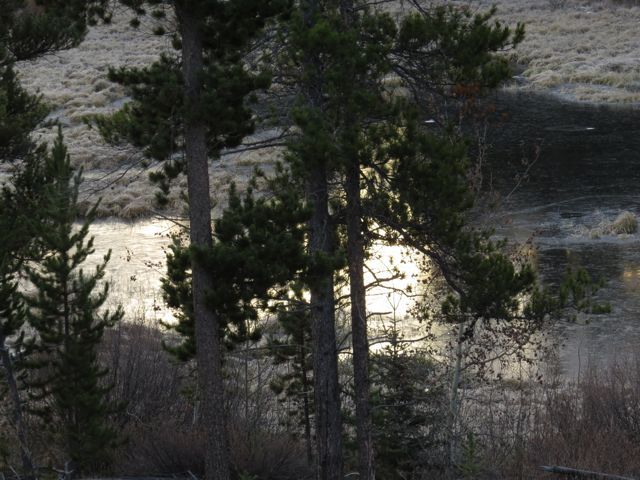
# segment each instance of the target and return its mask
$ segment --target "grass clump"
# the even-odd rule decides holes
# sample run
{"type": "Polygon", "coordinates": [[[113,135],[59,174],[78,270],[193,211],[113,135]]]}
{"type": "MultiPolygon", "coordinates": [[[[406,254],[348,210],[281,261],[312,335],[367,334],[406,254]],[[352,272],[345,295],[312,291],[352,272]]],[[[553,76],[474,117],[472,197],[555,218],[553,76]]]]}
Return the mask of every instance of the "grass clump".
{"type": "Polygon", "coordinates": [[[619,214],[614,221],[611,227],[612,233],[619,234],[635,234],[638,230],[638,221],[635,215],[628,211],[624,211],[619,214]]]}

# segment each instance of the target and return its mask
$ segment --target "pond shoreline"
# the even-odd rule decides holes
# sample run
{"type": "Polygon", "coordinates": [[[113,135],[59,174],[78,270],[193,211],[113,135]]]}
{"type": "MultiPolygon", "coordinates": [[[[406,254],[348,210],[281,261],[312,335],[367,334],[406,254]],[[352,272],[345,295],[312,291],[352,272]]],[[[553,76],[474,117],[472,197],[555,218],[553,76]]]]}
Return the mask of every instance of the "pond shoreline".
{"type": "MultiPolygon", "coordinates": [[[[489,122],[487,139],[492,151],[519,156],[521,145],[533,150],[543,137],[564,136],[574,136],[578,139],[585,134],[596,136],[611,131],[618,115],[640,124],[640,105],[624,105],[612,103],[587,102],[561,98],[549,90],[543,91],[506,87],[485,97],[484,102],[496,104],[497,112],[489,122]],[[563,115],[579,117],[578,124],[561,120],[563,115]]],[[[185,206],[179,197],[179,192],[186,189],[186,179],[180,178],[176,183],[171,197],[170,208],[157,214],[157,209],[154,203],[156,187],[148,180],[148,169],[123,166],[115,170],[95,169],[85,170],[85,181],[80,189],[88,194],[82,195],[86,209],[97,197],[102,197],[102,204],[97,213],[100,219],[115,219],[129,222],[144,221],[165,215],[170,217],[183,215],[185,206]],[[91,191],[97,191],[99,196],[93,195],[91,191]]],[[[274,164],[273,159],[277,152],[273,148],[263,151],[253,151],[249,157],[236,154],[223,154],[222,158],[211,163],[210,170],[211,192],[217,201],[216,214],[220,214],[230,182],[236,182],[241,189],[246,185],[254,168],[258,167],[269,170],[274,164]]]]}

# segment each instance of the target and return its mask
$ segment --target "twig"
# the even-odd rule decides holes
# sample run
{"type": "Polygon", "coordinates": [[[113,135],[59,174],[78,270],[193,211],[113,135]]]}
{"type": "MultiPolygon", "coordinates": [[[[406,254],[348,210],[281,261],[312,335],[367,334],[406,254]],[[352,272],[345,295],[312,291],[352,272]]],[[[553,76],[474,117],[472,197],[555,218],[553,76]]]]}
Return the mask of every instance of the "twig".
{"type": "Polygon", "coordinates": [[[194,480],[199,480],[197,476],[192,472],[189,469],[187,472],[191,479],[194,480]]]}
{"type": "Polygon", "coordinates": [[[638,480],[632,477],[626,477],[601,473],[592,471],[571,468],[559,466],[540,466],[539,468],[543,471],[551,473],[555,473],[563,475],[568,475],[579,478],[584,478],[596,480],[638,480]]]}

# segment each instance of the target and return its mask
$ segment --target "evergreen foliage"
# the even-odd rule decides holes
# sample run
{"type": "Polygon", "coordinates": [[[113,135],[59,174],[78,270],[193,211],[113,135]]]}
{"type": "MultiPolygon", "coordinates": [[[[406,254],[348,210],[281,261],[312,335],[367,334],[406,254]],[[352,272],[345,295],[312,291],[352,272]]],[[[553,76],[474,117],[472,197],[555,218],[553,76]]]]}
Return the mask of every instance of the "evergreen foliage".
{"type": "MultiPolygon", "coordinates": [[[[269,299],[277,300],[283,297],[288,282],[307,267],[304,252],[304,223],[309,214],[287,185],[286,175],[283,171],[278,178],[269,182],[274,189],[271,196],[257,196],[254,192],[255,186],[250,186],[243,196],[238,195],[234,186],[230,189],[228,206],[215,222],[213,247],[209,250],[195,252],[196,257],[207,266],[207,271],[214,281],[214,289],[207,294],[207,303],[220,317],[221,337],[229,349],[248,340],[257,341],[262,333],[258,330],[248,331],[249,321],[257,319],[260,310],[269,309],[269,299]]],[[[184,341],[179,347],[168,347],[179,359],[186,360],[193,357],[195,353],[190,271],[192,258],[189,249],[179,237],[175,237],[167,257],[167,275],[163,279],[163,291],[166,302],[177,313],[178,323],[171,327],[183,336],[184,341]]]]}
{"type": "MultiPolygon", "coordinates": [[[[218,158],[222,149],[239,145],[242,139],[254,131],[255,120],[247,102],[257,90],[268,88],[271,79],[266,69],[259,72],[248,70],[242,62],[252,42],[271,18],[286,11],[289,4],[288,0],[247,0],[231,2],[215,0],[189,2],[189,8],[197,12],[199,17],[207,20],[202,22],[202,32],[205,66],[200,75],[202,93],[196,106],[185,101],[182,62],[179,54],[163,54],[158,61],[146,68],[112,68],[109,72],[109,79],[127,87],[133,100],[113,115],[95,117],[94,122],[105,139],[112,144],[128,143],[142,149],[148,159],[162,162],[162,169],[151,173],[150,177],[159,187],[157,198],[160,204],[164,204],[173,179],[186,172],[185,145],[185,121],[201,121],[206,128],[206,137],[209,159],[218,158]]],[[[175,2],[124,0],[120,2],[130,7],[140,16],[148,13],[145,3],[152,7],[151,14],[157,18],[164,18],[164,9],[175,2]]],[[[181,39],[177,33],[172,42],[177,51],[181,49],[181,39]]],[[[162,28],[157,34],[165,34],[162,28]]]]}
{"type": "MultiPolygon", "coordinates": [[[[518,24],[513,29],[496,20],[496,6],[484,12],[477,12],[469,6],[443,5],[424,7],[419,0],[408,0],[417,7],[416,12],[408,15],[401,24],[393,60],[394,72],[399,75],[415,95],[422,99],[428,94],[463,96],[476,96],[480,91],[497,87],[511,75],[507,56],[496,54],[513,48],[523,41],[525,30],[523,24],[518,24]]],[[[436,107],[432,103],[426,106],[430,108],[436,107]]]]}
{"type": "Polygon", "coordinates": [[[291,399],[297,407],[290,413],[298,417],[297,423],[305,423],[303,402],[305,395],[312,399],[311,384],[305,384],[312,381],[311,336],[311,327],[308,309],[308,303],[298,296],[278,312],[278,321],[282,332],[269,338],[269,349],[276,365],[289,363],[290,367],[287,372],[277,376],[271,383],[271,388],[276,395],[291,399]]]}
{"type": "Polygon", "coordinates": [[[92,272],[84,269],[85,261],[94,253],[93,238],[87,238],[97,205],[93,207],[79,227],[74,224],[80,213],[77,201],[81,174],[74,172],[60,132],[51,152],[45,159],[44,172],[46,184],[43,194],[42,221],[35,225],[39,246],[45,254],[39,264],[29,268],[28,274],[36,292],[26,297],[29,322],[36,332],[35,337],[24,341],[29,357],[25,365],[30,369],[27,381],[34,411],[42,417],[48,429],[61,441],[66,461],[71,461],[76,472],[104,465],[116,439],[116,432],[107,417],[115,406],[108,403],[105,396],[111,388],[102,381],[107,372],[97,359],[97,349],[105,330],[122,319],[124,313],[119,307],[112,311],[102,309],[108,296],[108,283],[102,283],[110,253],[106,254],[92,272]]]}
{"type": "Polygon", "coordinates": [[[23,272],[24,264],[35,255],[34,237],[30,227],[29,219],[39,216],[38,207],[42,186],[42,180],[40,165],[42,149],[29,155],[24,164],[15,169],[8,183],[3,185],[0,192],[0,318],[3,322],[0,332],[5,337],[10,337],[19,331],[24,319],[24,312],[21,306],[22,300],[18,294],[18,281],[23,272]]]}
{"type": "MultiPolygon", "coordinates": [[[[167,62],[180,68],[180,72],[170,69],[167,76],[158,75],[158,69],[112,72],[113,79],[133,88],[133,102],[114,118],[98,120],[98,127],[110,139],[122,138],[145,149],[148,156],[162,162],[162,169],[151,178],[160,184],[158,201],[165,203],[171,180],[181,173],[187,174],[190,227],[191,292],[193,301],[192,317],[182,317],[194,323],[188,330],[194,333],[197,360],[199,385],[204,396],[202,423],[206,433],[207,455],[205,460],[207,475],[226,480],[230,478],[228,436],[222,411],[224,396],[220,331],[244,314],[252,315],[253,308],[249,304],[252,279],[239,278],[230,272],[224,242],[215,243],[212,234],[208,160],[218,157],[222,148],[238,144],[244,136],[253,130],[253,118],[246,106],[247,97],[258,87],[266,85],[266,76],[248,71],[244,58],[252,41],[259,35],[270,18],[279,13],[289,3],[277,0],[237,0],[155,1],[121,0],[122,4],[132,8],[138,16],[146,14],[145,4],[151,5],[154,18],[163,18],[165,6],[173,11],[178,27],[172,43],[182,54],[167,62]],[[177,93],[174,82],[181,82],[182,90],[169,104],[163,99],[150,100],[155,92],[177,93]],[[212,271],[225,280],[231,275],[228,297],[212,271]],[[127,127],[133,123],[144,126],[144,131],[127,127]],[[158,144],[155,139],[162,136],[171,138],[158,144]]],[[[240,262],[238,270],[254,277],[256,288],[272,274],[261,272],[237,256],[237,252],[245,248],[243,237],[256,235],[256,241],[269,241],[261,236],[272,227],[258,221],[254,227],[242,224],[253,215],[253,201],[249,196],[245,202],[239,201],[232,208],[238,216],[220,222],[218,235],[223,235],[237,251],[228,251],[230,257],[240,262]]],[[[164,34],[164,28],[156,28],[157,33],[164,34]]],[[[238,327],[241,337],[244,327],[238,327]]]]}
{"type": "Polygon", "coordinates": [[[459,469],[465,479],[472,479],[476,478],[480,475],[482,468],[479,462],[479,450],[477,441],[475,436],[473,433],[469,433],[463,447],[463,459],[459,466],[459,469]]]}
{"type": "MultiPolygon", "coordinates": [[[[518,355],[547,318],[570,310],[600,313],[607,309],[591,301],[597,287],[583,270],[571,271],[557,291],[538,286],[534,268],[506,252],[507,245],[469,222],[476,195],[470,180],[469,144],[453,122],[427,129],[421,119],[443,113],[441,98],[456,99],[455,116],[464,122],[477,97],[510,77],[507,58],[498,54],[522,41],[524,30],[520,24],[513,30],[495,21],[495,8],[481,14],[460,6],[425,7],[415,0],[416,12],[397,20],[363,0],[119,0],[136,13],[179,25],[172,42],[177,52],[165,54],[149,67],[110,69],[109,78],[129,89],[132,101],[112,115],[93,119],[107,142],[132,144],[162,166],[150,176],[160,186],[158,201],[166,202],[172,179],[188,173],[191,244],[178,235],[170,246],[162,294],[179,319],[172,327],[184,341],[166,348],[182,361],[198,356],[201,429],[206,431],[205,454],[208,477],[229,479],[228,448],[220,343],[231,350],[239,343],[261,340],[262,331],[250,328],[264,311],[277,312],[280,331],[268,338],[268,349],[282,373],[270,384],[275,395],[293,400],[292,414],[303,424],[311,463],[312,417],[317,441],[317,479],[342,478],[341,394],[335,324],[338,279],[348,270],[351,290],[355,413],[360,479],[374,479],[373,458],[381,479],[420,478],[433,466],[442,467],[442,446],[451,443],[449,463],[469,479],[480,473],[477,438],[470,434],[459,453],[455,429],[461,373],[471,364],[476,374],[496,359],[487,354],[504,338],[518,355]],[[370,371],[363,261],[374,241],[410,247],[422,253],[445,287],[434,316],[458,328],[448,419],[442,415],[446,389],[433,376],[435,364],[405,347],[394,323],[387,348],[373,354],[370,371]],[[257,118],[248,105],[271,81],[261,56],[266,44],[253,48],[273,17],[286,19],[277,37],[279,89],[295,88],[295,103],[287,118],[295,136],[287,145],[285,163],[271,180],[259,173],[245,193],[232,186],[220,219],[211,222],[207,163],[254,131],[257,118]]],[[[51,152],[34,147],[28,136],[48,113],[40,98],[23,91],[15,73],[15,63],[79,44],[91,23],[110,20],[109,0],[39,0],[34,12],[21,0],[0,0],[0,160],[18,160],[15,175],[0,193],[0,349],[10,391],[14,358],[19,358],[33,410],[78,473],[109,464],[108,450],[118,441],[109,416],[117,406],[106,401],[110,389],[96,351],[106,329],[123,319],[122,309],[104,310],[109,290],[104,280],[109,252],[93,270],[83,267],[95,251],[89,232],[97,204],[77,227],[80,173],[74,173],[60,132],[51,152]],[[25,272],[35,291],[29,294],[19,291],[25,272]],[[31,335],[22,334],[26,321],[34,329],[31,335]]],[[[13,388],[16,431],[24,395],[13,388]]],[[[23,455],[28,454],[26,438],[18,433],[23,455]]],[[[168,29],[158,25],[155,34],[164,35],[168,29]]]]}
{"type": "Polygon", "coordinates": [[[15,71],[15,62],[32,60],[40,56],[77,45],[86,34],[86,26],[100,16],[107,20],[104,8],[106,0],[87,1],[83,0],[41,0],[36,4],[20,0],[0,0],[0,162],[20,160],[9,182],[2,187],[0,204],[0,351],[9,397],[12,401],[12,423],[17,433],[24,477],[30,479],[36,475],[24,415],[24,399],[16,378],[22,371],[16,359],[23,354],[20,347],[27,312],[20,286],[28,262],[34,262],[41,258],[42,245],[36,245],[35,239],[38,235],[38,227],[42,227],[42,190],[47,180],[42,164],[46,156],[44,147],[35,147],[30,138],[32,132],[45,118],[48,111],[40,96],[27,93],[21,86],[15,71]]]}
{"type": "MultiPolygon", "coordinates": [[[[0,193],[0,337],[7,339],[19,333],[25,320],[24,302],[19,287],[19,281],[24,276],[26,263],[38,258],[39,254],[35,239],[32,222],[41,216],[40,207],[44,181],[42,162],[45,153],[43,146],[31,152],[22,164],[16,167],[7,184],[2,185],[0,193]]],[[[4,341],[0,347],[4,348],[4,341]]]]}
{"type": "Polygon", "coordinates": [[[86,33],[88,24],[94,24],[99,17],[106,21],[111,20],[106,8],[109,0],[36,0],[30,8],[26,0],[1,0],[0,8],[0,66],[4,67],[17,61],[33,59],[46,54],[73,47],[79,44],[86,33]]]}
{"type": "Polygon", "coordinates": [[[24,417],[24,406],[25,398],[18,385],[20,348],[26,316],[26,310],[19,283],[24,277],[25,264],[37,257],[33,233],[29,227],[30,221],[39,215],[38,201],[41,191],[42,181],[40,161],[43,150],[39,149],[30,154],[22,165],[16,168],[8,184],[3,185],[0,194],[0,361],[3,371],[3,394],[6,387],[6,398],[11,399],[11,426],[15,430],[22,463],[22,472],[26,479],[34,478],[34,461],[30,450],[30,441],[24,417]]]}
{"type": "MultiPolygon", "coordinates": [[[[363,260],[368,245],[374,237],[369,229],[376,225],[386,230],[385,240],[418,247],[428,257],[436,261],[447,281],[457,282],[456,276],[475,275],[483,265],[497,278],[503,272],[507,276],[494,286],[508,304],[525,291],[534,278],[526,273],[492,264],[507,257],[485,259],[492,265],[488,267],[466,250],[484,237],[471,231],[465,217],[473,203],[466,144],[451,127],[434,133],[426,133],[419,119],[426,112],[417,110],[394,91],[386,89],[385,82],[392,71],[398,74],[402,83],[417,95],[428,88],[448,96],[467,96],[508,78],[507,63],[495,53],[522,40],[522,27],[518,27],[515,32],[493,21],[494,10],[479,16],[450,7],[423,9],[400,20],[397,26],[390,16],[368,8],[365,2],[302,2],[300,10],[293,15],[285,64],[302,91],[292,115],[300,135],[289,145],[287,158],[294,172],[311,185],[307,199],[317,211],[323,230],[317,235],[325,239],[336,234],[335,224],[345,222],[346,240],[352,304],[360,306],[352,310],[356,416],[360,449],[360,477],[372,478],[370,435],[370,421],[367,417],[366,322],[364,292],[354,293],[355,284],[363,284],[363,260]],[[325,207],[317,202],[317,192],[336,180],[343,181],[344,189],[328,190],[334,212],[321,212],[325,207]],[[358,324],[364,333],[355,337],[358,324]],[[472,275],[465,268],[475,269],[472,275]]],[[[322,250],[313,251],[309,282],[310,290],[326,281],[342,266],[341,240],[335,239],[322,250]]],[[[317,350],[326,351],[330,346],[318,339],[317,350]]],[[[315,320],[324,324],[334,321],[327,317],[315,320]]],[[[310,245],[313,241],[313,226],[310,231],[310,245]]],[[[435,108],[433,103],[421,107],[435,108]]]]}
{"type": "Polygon", "coordinates": [[[108,0],[38,0],[40,11],[36,12],[28,8],[25,0],[0,0],[0,160],[23,158],[30,150],[29,134],[46,117],[47,109],[40,96],[27,93],[21,87],[14,70],[16,61],[32,60],[43,55],[78,45],[86,33],[87,24],[94,23],[98,17],[109,20],[105,7],[108,0]]]}
{"type": "Polygon", "coordinates": [[[30,134],[45,117],[48,109],[42,104],[40,97],[28,94],[20,85],[12,65],[4,68],[0,68],[0,160],[11,160],[26,156],[31,147],[30,134]]]}
{"type": "Polygon", "coordinates": [[[293,283],[292,289],[294,293],[286,305],[282,305],[278,312],[279,334],[271,336],[268,340],[269,351],[272,356],[275,365],[287,365],[286,371],[275,376],[270,385],[272,391],[280,398],[291,403],[293,408],[288,411],[291,418],[290,425],[303,428],[307,450],[308,461],[311,462],[312,452],[311,438],[313,409],[313,370],[311,326],[311,321],[308,302],[304,300],[302,293],[293,283]]]}
{"type": "Polygon", "coordinates": [[[376,447],[376,466],[377,474],[386,479],[419,478],[431,469],[442,469],[442,454],[446,433],[445,411],[442,407],[445,402],[445,392],[436,381],[436,366],[424,356],[424,352],[413,351],[404,344],[402,336],[397,331],[394,337],[392,333],[389,345],[372,355],[371,362],[372,390],[372,411],[374,426],[374,439],[376,447]]]}

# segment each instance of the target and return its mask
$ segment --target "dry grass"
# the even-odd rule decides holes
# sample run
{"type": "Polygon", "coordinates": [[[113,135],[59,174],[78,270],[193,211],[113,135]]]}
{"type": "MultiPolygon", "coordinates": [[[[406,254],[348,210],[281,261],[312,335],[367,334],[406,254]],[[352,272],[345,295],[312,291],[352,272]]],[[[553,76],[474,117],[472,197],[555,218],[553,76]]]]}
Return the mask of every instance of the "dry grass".
{"type": "MultiPolygon", "coordinates": [[[[107,81],[107,69],[111,66],[144,66],[154,61],[160,53],[170,49],[170,39],[151,34],[152,24],[144,23],[137,31],[129,26],[130,13],[119,11],[110,25],[102,25],[92,28],[84,42],[78,47],[30,62],[24,62],[19,65],[19,73],[24,86],[32,92],[39,92],[53,109],[49,119],[58,121],[62,126],[71,157],[75,165],[84,167],[85,172],[84,197],[87,208],[96,196],[103,196],[103,201],[97,213],[101,217],[117,217],[131,220],[150,216],[155,208],[153,187],[148,180],[148,170],[140,166],[140,154],[131,148],[106,145],[96,130],[88,128],[84,121],[87,116],[114,112],[125,100],[124,88],[107,81]]],[[[229,155],[211,167],[211,180],[215,200],[224,204],[230,181],[236,181],[240,188],[244,188],[255,166],[273,162],[277,151],[229,155]]],[[[180,212],[186,207],[179,194],[185,185],[184,180],[179,180],[170,199],[169,211],[180,212]]],[[[57,126],[44,126],[35,132],[35,139],[51,143],[57,133],[57,126]]]]}
{"type": "MultiPolygon", "coordinates": [[[[542,384],[528,380],[503,382],[477,389],[468,398],[463,420],[467,432],[473,432],[477,449],[473,461],[479,473],[475,478],[500,479],[545,479],[554,477],[542,472],[539,467],[543,465],[555,465],[639,478],[640,474],[640,356],[620,358],[610,364],[590,364],[580,378],[570,381],[554,375],[549,376],[542,384]]],[[[463,451],[460,456],[465,460],[463,451]]]]}
{"type": "Polygon", "coordinates": [[[549,91],[564,98],[580,101],[624,104],[640,102],[640,31],[637,27],[640,22],[640,6],[636,4],[602,1],[566,0],[560,3],[548,0],[470,0],[472,6],[483,9],[495,4],[498,8],[498,17],[511,26],[519,21],[526,23],[526,39],[511,55],[514,62],[522,66],[527,85],[512,88],[526,88],[542,91],[549,91]]]}
{"type": "MultiPolygon", "coordinates": [[[[631,104],[640,103],[640,30],[636,27],[640,22],[640,5],[639,1],[610,0],[435,0],[424,4],[443,3],[471,7],[473,11],[482,12],[494,5],[498,8],[497,18],[504,24],[515,26],[519,21],[526,24],[526,36],[524,42],[514,51],[504,52],[517,67],[521,74],[520,80],[508,88],[546,92],[567,100],[596,103],[631,104]]],[[[400,3],[392,11],[401,12],[400,3]]]]}
{"type": "MultiPolygon", "coordinates": [[[[511,26],[520,20],[527,24],[527,37],[515,52],[506,52],[523,70],[524,81],[509,88],[546,91],[565,99],[580,101],[625,104],[640,102],[640,8],[637,1],[535,0],[452,0],[458,4],[469,4],[479,12],[497,4],[500,19],[511,26]]],[[[170,48],[168,40],[151,34],[152,25],[146,23],[137,31],[128,26],[128,12],[119,12],[111,25],[92,28],[87,38],[80,47],[20,65],[18,70],[28,90],[41,92],[55,110],[51,117],[63,124],[73,161],[104,178],[111,184],[98,192],[106,199],[100,210],[100,216],[117,216],[130,219],[148,216],[153,209],[153,191],[142,168],[134,168],[124,173],[123,168],[137,161],[135,151],[127,148],[114,148],[104,144],[96,131],[88,129],[82,121],[86,115],[111,112],[122,104],[126,94],[122,88],[106,80],[107,66],[141,66],[151,63],[159,53],[170,48]],[[125,203],[123,191],[131,198],[125,203]]],[[[213,166],[211,176],[216,196],[223,195],[230,178],[243,183],[247,180],[240,172],[230,172],[213,166]]],[[[278,152],[254,153],[233,157],[233,164],[251,167],[271,163],[278,152]]],[[[56,130],[51,128],[41,128],[35,136],[42,140],[51,140],[56,130]]],[[[174,210],[179,211],[183,204],[177,197],[171,200],[174,210]]]]}
{"type": "MultiPolygon", "coordinates": [[[[86,39],[80,47],[57,53],[34,61],[20,63],[19,70],[21,80],[27,89],[42,94],[46,102],[54,108],[51,119],[57,119],[63,126],[73,160],[87,168],[103,168],[124,160],[131,152],[118,152],[102,143],[98,133],[84,126],[82,119],[85,115],[112,112],[126,94],[121,87],[107,81],[107,70],[109,66],[135,66],[148,64],[154,60],[159,53],[169,48],[168,40],[151,34],[149,25],[143,25],[141,29],[135,30],[128,25],[129,13],[120,12],[111,25],[102,25],[91,29],[86,39]]],[[[55,134],[55,129],[43,128],[36,132],[36,138],[50,141],[55,134]]]]}
{"type": "Polygon", "coordinates": [[[619,360],[609,366],[601,367],[592,366],[583,378],[570,387],[549,392],[541,410],[536,417],[530,437],[527,458],[530,468],[543,464],[552,464],[592,470],[637,478],[640,474],[640,363],[638,357],[619,360]]]}
{"type": "MultiPolygon", "coordinates": [[[[204,438],[199,422],[198,399],[194,381],[193,364],[177,364],[162,347],[162,341],[168,338],[158,329],[139,321],[131,323],[122,323],[117,329],[109,331],[103,344],[102,357],[111,370],[107,380],[116,386],[112,393],[114,402],[126,404],[126,408],[113,418],[122,431],[126,441],[118,451],[113,469],[114,473],[130,475],[204,473],[204,438]]],[[[310,475],[301,442],[291,434],[284,431],[274,413],[264,402],[273,402],[273,396],[265,384],[255,383],[246,398],[241,386],[233,387],[233,378],[242,384],[243,371],[242,365],[230,360],[226,364],[229,380],[227,414],[227,422],[230,434],[232,464],[238,473],[244,472],[265,480],[302,480],[310,475]]],[[[251,362],[250,371],[253,376],[254,371],[263,361],[251,362]]],[[[268,383],[271,368],[265,371],[268,383]]]]}
{"type": "Polygon", "coordinates": [[[627,211],[622,211],[615,218],[598,212],[597,216],[598,220],[594,225],[588,226],[582,225],[576,228],[576,233],[581,236],[592,239],[599,239],[600,237],[615,236],[620,236],[623,238],[634,235],[638,232],[638,220],[634,213],[627,211]]]}

